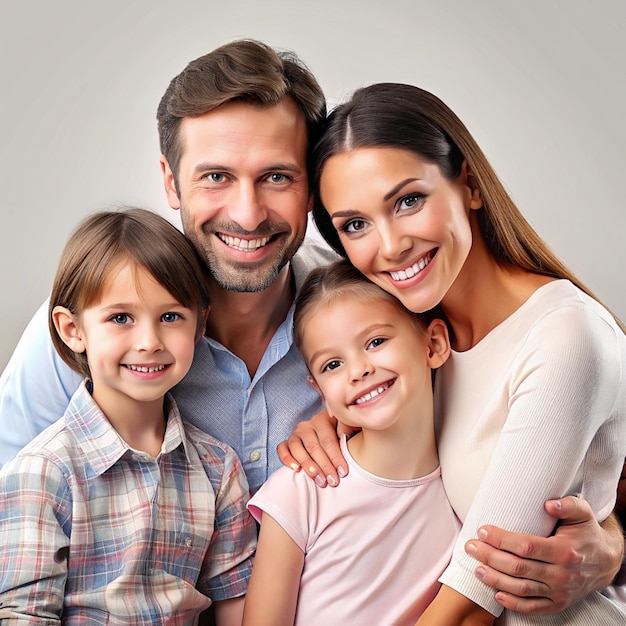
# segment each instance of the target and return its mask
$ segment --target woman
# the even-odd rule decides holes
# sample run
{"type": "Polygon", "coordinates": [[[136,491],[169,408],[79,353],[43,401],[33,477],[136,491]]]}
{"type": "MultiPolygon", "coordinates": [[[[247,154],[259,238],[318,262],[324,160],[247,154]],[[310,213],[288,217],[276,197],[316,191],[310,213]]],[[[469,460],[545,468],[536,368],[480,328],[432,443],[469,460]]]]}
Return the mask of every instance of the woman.
{"type": "MultiPolygon", "coordinates": [[[[413,312],[437,309],[450,325],[453,354],[436,376],[438,443],[445,488],[463,527],[442,590],[431,606],[432,624],[446,624],[446,609],[463,595],[496,615],[501,611],[492,590],[473,577],[475,563],[462,548],[486,522],[516,532],[547,536],[554,530],[554,520],[542,511],[544,501],[570,494],[582,494],[600,520],[610,515],[626,450],[626,341],[622,327],[557,259],[521,215],[465,126],[445,104],[428,92],[407,85],[381,84],[363,88],[331,114],[313,158],[316,193],[315,220],[329,244],[349,259],[367,277],[400,299],[413,312]]],[[[555,616],[532,616],[506,611],[497,623],[593,624],[626,623],[626,614],[596,593],[555,616]]],[[[306,458],[292,441],[291,453],[302,464],[306,458]]]]}

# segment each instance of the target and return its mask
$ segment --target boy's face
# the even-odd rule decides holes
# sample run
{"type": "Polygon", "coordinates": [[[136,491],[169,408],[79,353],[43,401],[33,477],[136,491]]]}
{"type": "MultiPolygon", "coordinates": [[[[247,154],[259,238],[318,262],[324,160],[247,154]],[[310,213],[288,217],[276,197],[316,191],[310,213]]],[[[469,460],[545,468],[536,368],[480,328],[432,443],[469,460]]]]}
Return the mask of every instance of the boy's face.
{"type": "Polygon", "coordinates": [[[68,345],[76,351],[86,351],[91,373],[94,399],[109,419],[140,410],[145,412],[147,403],[162,411],[163,395],[182,379],[191,366],[196,338],[198,312],[183,306],[142,267],[126,263],[117,271],[112,271],[104,283],[100,301],[84,309],[77,321],[77,343],[68,345]]]}
{"type": "Polygon", "coordinates": [[[440,356],[439,347],[443,341],[447,350],[447,334],[441,321],[438,326],[431,325],[428,331],[419,330],[413,320],[397,306],[383,299],[372,299],[364,303],[350,296],[317,306],[307,319],[302,341],[302,351],[319,391],[324,399],[329,413],[346,425],[379,430],[389,429],[425,414],[432,420],[432,392],[431,369],[441,364],[445,358],[440,356]]]}
{"type": "Polygon", "coordinates": [[[200,116],[182,119],[179,131],[182,149],[176,189],[174,177],[165,159],[161,160],[167,196],[171,207],[181,210],[183,229],[209,267],[218,284],[231,291],[251,292],[264,290],[270,286],[298,249],[305,235],[308,212],[312,207],[307,178],[307,130],[303,113],[289,97],[272,106],[261,108],[242,102],[231,102],[200,116]]]}

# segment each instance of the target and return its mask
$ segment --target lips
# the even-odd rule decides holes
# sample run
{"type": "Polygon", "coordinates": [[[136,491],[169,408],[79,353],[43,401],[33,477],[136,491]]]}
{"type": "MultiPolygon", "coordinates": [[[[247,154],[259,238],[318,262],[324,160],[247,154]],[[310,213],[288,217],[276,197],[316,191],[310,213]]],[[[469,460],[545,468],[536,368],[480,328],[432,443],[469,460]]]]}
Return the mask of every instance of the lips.
{"type": "Polygon", "coordinates": [[[271,237],[261,237],[250,239],[244,239],[221,233],[216,233],[217,237],[228,246],[242,252],[252,252],[266,246],[271,237]]]}
{"type": "Polygon", "coordinates": [[[163,371],[167,365],[146,366],[130,364],[125,364],[124,367],[133,371],[141,373],[153,373],[163,371]]]}
{"type": "Polygon", "coordinates": [[[354,400],[353,404],[361,405],[372,400],[378,396],[383,393],[388,389],[395,383],[395,379],[392,379],[373,388],[364,394],[360,396],[354,400]]]}
{"type": "Polygon", "coordinates": [[[437,250],[436,249],[431,251],[419,259],[411,265],[403,269],[388,272],[391,277],[394,281],[401,282],[409,279],[420,273],[422,271],[428,266],[436,254],[437,250]]]}

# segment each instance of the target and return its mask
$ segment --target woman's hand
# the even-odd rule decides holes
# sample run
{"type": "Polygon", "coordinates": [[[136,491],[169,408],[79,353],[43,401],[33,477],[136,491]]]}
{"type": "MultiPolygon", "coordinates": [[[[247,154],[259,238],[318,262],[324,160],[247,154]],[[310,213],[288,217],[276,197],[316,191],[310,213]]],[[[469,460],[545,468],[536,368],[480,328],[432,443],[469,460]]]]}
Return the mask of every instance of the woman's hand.
{"type": "Polygon", "coordinates": [[[282,463],[295,471],[302,469],[321,487],[328,485],[335,486],[339,483],[340,478],[346,476],[348,472],[348,466],[341,452],[339,444],[339,438],[343,433],[352,434],[354,430],[341,425],[324,410],[309,420],[300,422],[288,440],[280,443],[277,447],[277,453],[282,463]]]}
{"type": "Polygon", "coordinates": [[[567,608],[591,592],[607,587],[619,570],[623,558],[624,539],[619,522],[612,515],[600,525],[596,520],[586,500],[571,496],[558,500],[546,502],[546,512],[560,521],[555,534],[549,538],[531,536],[508,532],[493,526],[485,526],[478,530],[479,538],[466,543],[466,552],[484,564],[476,568],[476,576],[488,585],[498,590],[495,599],[505,608],[524,613],[555,613],[567,608]]]}

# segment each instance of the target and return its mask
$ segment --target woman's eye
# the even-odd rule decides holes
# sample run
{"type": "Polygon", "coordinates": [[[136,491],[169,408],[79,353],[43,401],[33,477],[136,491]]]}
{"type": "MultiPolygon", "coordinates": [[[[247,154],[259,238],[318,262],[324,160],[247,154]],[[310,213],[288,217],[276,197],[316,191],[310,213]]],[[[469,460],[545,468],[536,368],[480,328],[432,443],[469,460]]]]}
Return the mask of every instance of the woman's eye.
{"type": "Polygon", "coordinates": [[[181,318],[181,315],[177,313],[172,312],[168,312],[163,314],[161,318],[163,322],[170,323],[172,323],[176,321],[181,318]]]}
{"type": "Polygon", "coordinates": [[[110,320],[116,324],[121,325],[127,324],[130,320],[130,316],[127,314],[117,314],[111,317],[110,320]]]}
{"type": "Polygon", "coordinates": [[[399,206],[401,210],[408,209],[413,209],[419,206],[425,200],[425,196],[421,194],[411,194],[400,199],[399,206]]]}
{"type": "Polygon", "coordinates": [[[343,225],[342,230],[347,233],[357,233],[361,232],[365,229],[367,224],[364,220],[355,219],[347,222],[343,225]]]}

